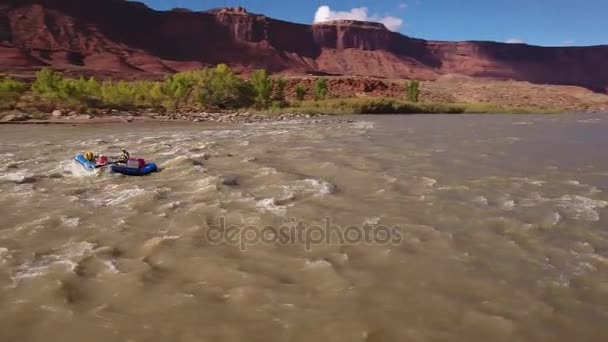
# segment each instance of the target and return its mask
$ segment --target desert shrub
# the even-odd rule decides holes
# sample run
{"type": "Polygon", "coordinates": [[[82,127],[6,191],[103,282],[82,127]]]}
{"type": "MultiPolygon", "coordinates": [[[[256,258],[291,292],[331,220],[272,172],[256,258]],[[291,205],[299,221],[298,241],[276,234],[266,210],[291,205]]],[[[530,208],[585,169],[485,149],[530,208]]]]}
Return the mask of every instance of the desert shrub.
{"type": "Polygon", "coordinates": [[[271,98],[273,87],[273,80],[269,76],[266,70],[261,69],[253,72],[250,78],[250,83],[255,93],[254,99],[255,105],[259,108],[268,108],[271,98]]]}
{"type": "Polygon", "coordinates": [[[167,77],[162,85],[162,91],[166,96],[168,106],[176,108],[185,100],[189,98],[193,90],[195,85],[199,84],[202,80],[202,71],[191,71],[189,72],[181,72],[167,77]]]}
{"type": "Polygon", "coordinates": [[[5,78],[0,81],[0,99],[1,103],[0,106],[10,108],[14,107],[17,102],[20,98],[28,89],[27,85],[23,82],[17,81],[9,78],[5,78]]]}
{"type": "Polygon", "coordinates": [[[304,100],[307,93],[306,89],[302,84],[298,84],[295,89],[296,97],[298,101],[302,101],[304,100]]]}
{"type": "Polygon", "coordinates": [[[322,78],[318,78],[315,82],[315,100],[322,100],[326,98],[328,93],[328,83],[326,78],[320,77],[322,78]]]}
{"type": "Polygon", "coordinates": [[[36,73],[36,79],[32,86],[32,88],[35,92],[48,98],[57,96],[63,78],[60,73],[51,70],[47,68],[44,68],[36,73]]]}
{"type": "Polygon", "coordinates": [[[394,113],[396,109],[395,102],[387,99],[374,99],[366,101],[359,103],[355,103],[356,113],[361,114],[387,114],[394,113]]]}
{"type": "Polygon", "coordinates": [[[221,64],[213,68],[209,68],[202,71],[200,83],[197,85],[198,91],[197,98],[200,104],[206,107],[214,107],[222,109],[243,107],[248,106],[252,103],[255,92],[250,83],[246,83],[239,77],[225,64],[221,64]]]}
{"type": "Polygon", "coordinates": [[[127,82],[123,81],[114,82],[110,81],[102,82],[101,89],[101,98],[104,104],[111,107],[124,108],[134,107],[135,92],[134,88],[127,82]]]}
{"type": "Polygon", "coordinates": [[[273,108],[274,107],[283,107],[287,106],[287,103],[285,94],[285,90],[287,83],[285,79],[281,78],[277,78],[274,82],[273,108]]]}
{"type": "Polygon", "coordinates": [[[406,84],[406,97],[408,101],[413,102],[415,103],[419,101],[419,81],[413,80],[406,84]]]}
{"type": "Polygon", "coordinates": [[[87,80],[83,77],[76,79],[63,78],[61,74],[46,68],[39,71],[36,75],[36,79],[32,86],[33,91],[49,100],[75,105],[90,105],[95,101],[99,99],[101,90],[101,84],[92,77],[87,80]]]}

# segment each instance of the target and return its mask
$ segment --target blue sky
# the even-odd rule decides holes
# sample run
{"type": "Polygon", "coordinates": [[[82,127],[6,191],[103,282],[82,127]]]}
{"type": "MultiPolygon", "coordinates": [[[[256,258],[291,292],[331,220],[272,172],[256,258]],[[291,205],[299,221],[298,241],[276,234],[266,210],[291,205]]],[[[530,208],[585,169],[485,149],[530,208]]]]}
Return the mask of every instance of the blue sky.
{"type": "Polygon", "coordinates": [[[242,5],[252,12],[260,13],[279,19],[303,23],[312,23],[316,14],[321,19],[328,18],[363,17],[387,23],[392,29],[413,37],[438,40],[485,40],[518,42],[522,41],[530,44],[548,46],[608,44],[608,0],[399,0],[322,0],[322,5],[330,6],[318,12],[320,0],[144,0],[143,2],[156,9],[166,9],[178,6],[199,10],[227,5],[242,5]]]}

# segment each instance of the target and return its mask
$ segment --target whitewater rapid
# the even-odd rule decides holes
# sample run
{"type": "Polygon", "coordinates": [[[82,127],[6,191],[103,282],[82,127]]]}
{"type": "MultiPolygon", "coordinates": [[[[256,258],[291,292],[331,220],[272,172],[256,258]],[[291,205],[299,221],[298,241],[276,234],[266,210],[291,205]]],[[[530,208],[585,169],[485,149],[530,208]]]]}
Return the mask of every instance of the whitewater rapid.
{"type": "Polygon", "coordinates": [[[204,340],[465,341],[601,341],[608,338],[606,330],[608,287],[608,159],[602,146],[608,146],[608,120],[601,116],[434,115],[430,116],[364,116],[346,120],[324,119],[236,125],[178,124],[0,126],[0,341],[100,341],[200,341],[204,340]],[[160,172],[144,177],[130,177],[99,170],[90,173],[72,160],[75,153],[87,151],[117,153],[124,147],[136,156],[157,162],[160,172]]]}

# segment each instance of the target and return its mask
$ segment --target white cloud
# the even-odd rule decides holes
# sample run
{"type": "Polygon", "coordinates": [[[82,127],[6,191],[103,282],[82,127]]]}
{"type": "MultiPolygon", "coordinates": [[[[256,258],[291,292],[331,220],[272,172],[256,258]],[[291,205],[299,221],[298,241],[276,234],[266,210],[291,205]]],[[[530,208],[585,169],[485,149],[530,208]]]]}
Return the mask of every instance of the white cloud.
{"type": "Polygon", "coordinates": [[[525,43],[524,41],[518,38],[511,38],[506,40],[506,43],[513,44],[521,44],[525,43]]]}
{"type": "Polygon", "coordinates": [[[406,9],[408,7],[406,3],[400,3],[398,6],[398,8],[402,9],[406,9]]]}
{"type": "Polygon", "coordinates": [[[389,16],[370,15],[367,7],[354,8],[349,11],[334,11],[328,6],[320,6],[316,12],[314,20],[315,23],[336,20],[353,20],[377,22],[384,24],[389,30],[396,31],[403,25],[403,20],[397,17],[389,16]]]}

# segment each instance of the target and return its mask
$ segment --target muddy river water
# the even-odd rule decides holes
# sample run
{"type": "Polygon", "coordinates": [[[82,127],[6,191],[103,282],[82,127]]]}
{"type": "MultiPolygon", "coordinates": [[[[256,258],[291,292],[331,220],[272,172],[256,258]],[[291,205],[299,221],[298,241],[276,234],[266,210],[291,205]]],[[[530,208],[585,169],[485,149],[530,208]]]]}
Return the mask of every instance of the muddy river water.
{"type": "Polygon", "coordinates": [[[528,116],[506,115],[429,115],[425,116],[375,116],[235,125],[181,124],[121,124],[70,126],[2,125],[0,131],[0,341],[375,341],[608,341],[608,116],[594,115],[528,116]],[[124,146],[134,155],[158,162],[160,172],[144,177],[128,177],[100,170],[89,174],[71,160],[76,152],[88,151],[117,153],[124,146]]]}

